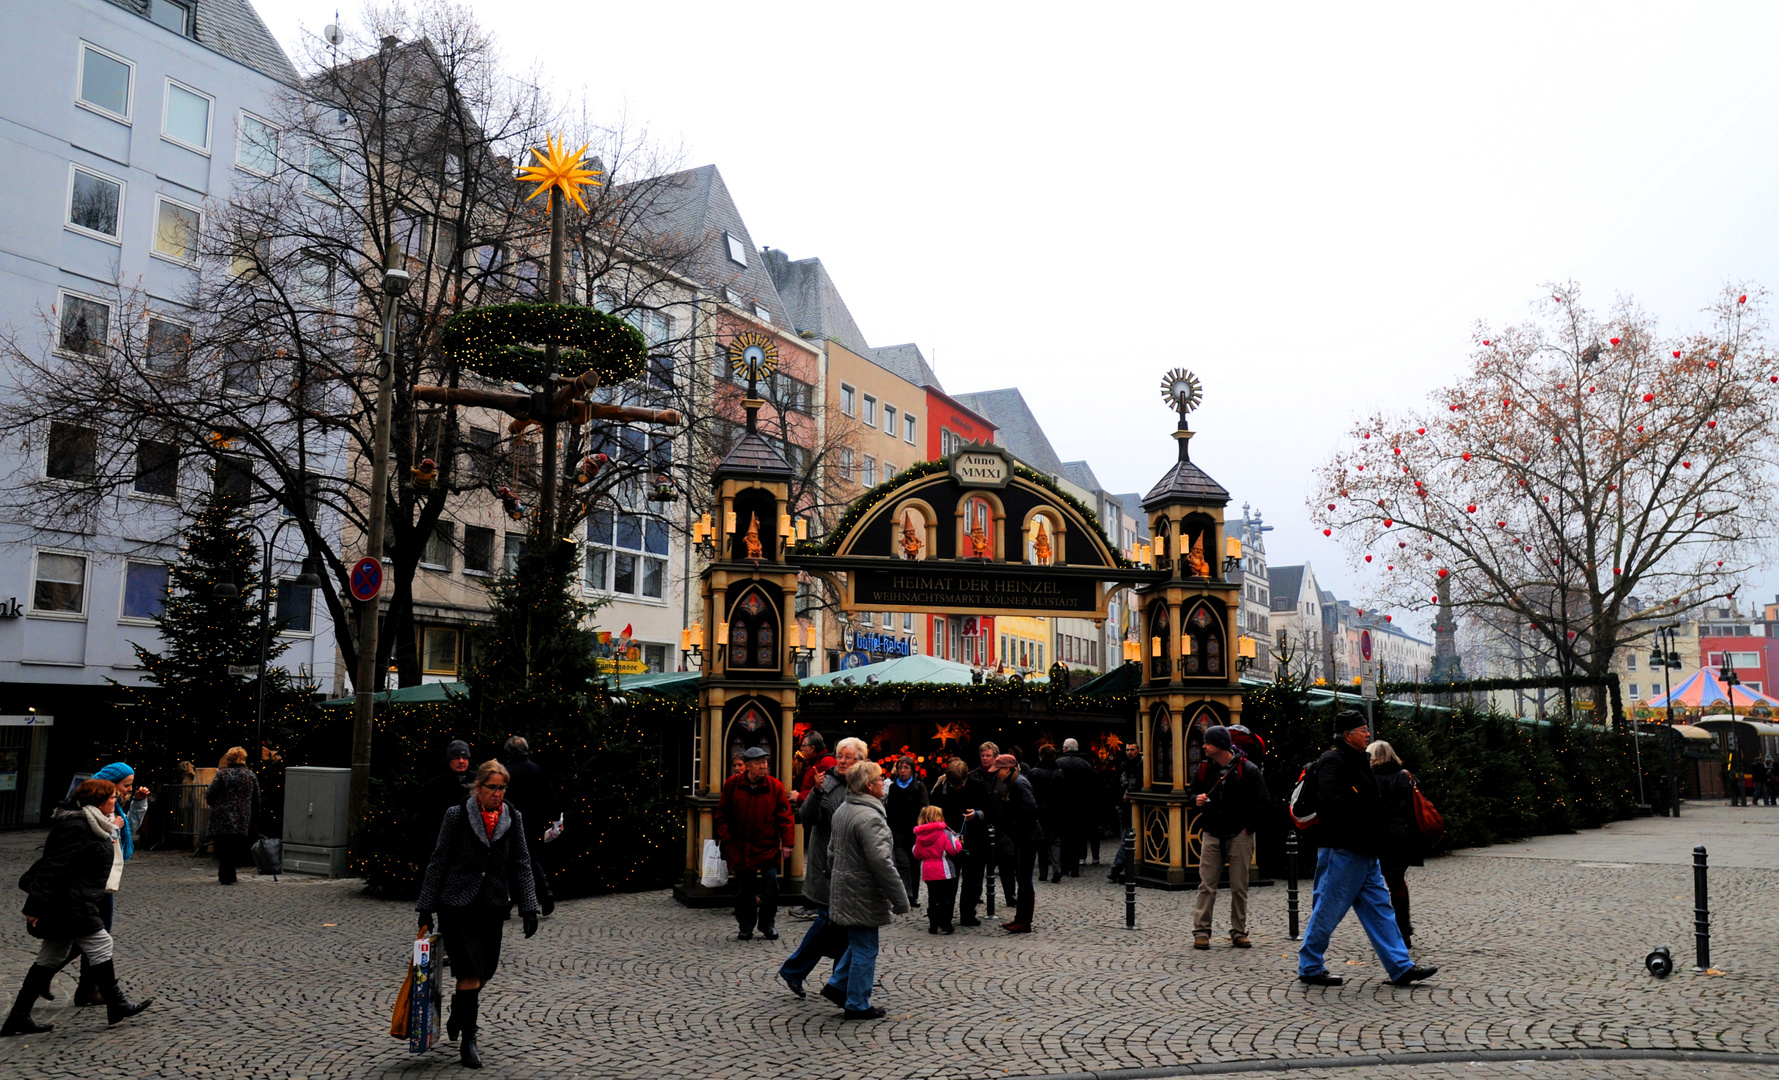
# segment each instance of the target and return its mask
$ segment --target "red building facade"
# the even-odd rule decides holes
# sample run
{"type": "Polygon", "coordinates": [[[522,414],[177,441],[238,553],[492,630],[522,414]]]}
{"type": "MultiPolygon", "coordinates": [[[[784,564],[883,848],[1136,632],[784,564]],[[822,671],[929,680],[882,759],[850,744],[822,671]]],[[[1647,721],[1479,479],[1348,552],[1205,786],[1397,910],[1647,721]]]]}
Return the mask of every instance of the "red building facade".
{"type": "MultiPolygon", "coordinates": [[[[940,459],[973,442],[992,443],[996,429],[994,424],[964,406],[933,386],[923,387],[926,394],[926,455],[928,459],[940,459]]],[[[928,638],[932,654],[939,658],[991,669],[999,662],[996,652],[995,620],[993,616],[929,615],[928,638]]]]}

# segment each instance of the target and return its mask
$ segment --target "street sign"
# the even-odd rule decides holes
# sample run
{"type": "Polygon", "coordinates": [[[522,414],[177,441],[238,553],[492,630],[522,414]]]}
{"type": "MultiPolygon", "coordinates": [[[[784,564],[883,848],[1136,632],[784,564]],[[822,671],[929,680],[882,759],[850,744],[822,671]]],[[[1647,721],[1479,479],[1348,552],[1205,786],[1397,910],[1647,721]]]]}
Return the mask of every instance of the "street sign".
{"type": "Polygon", "coordinates": [[[227,672],[231,677],[252,678],[257,674],[257,667],[253,665],[228,665],[227,672]]]}
{"type": "Polygon", "coordinates": [[[375,599],[380,592],[383,580],[383,573],[380,561],[372,557],[366,556],[354,564],[350,576],[350,590],[355,599],[365,603],[375,599]]]}
{"type": "Polygon", "coordinates": [[[1367,674],[1361,677],[1361,696],[1368,700],[1375,700],[1378,696],[1376,676],[1367,674]]]}
{"type": "Polygon", "coordinates": [[[1359,639],[1360,649],[1361,655],[1363,660],[1368,661],[1372,660],[1372,640],[1369,630],[1362,630],[1359,639]]]}

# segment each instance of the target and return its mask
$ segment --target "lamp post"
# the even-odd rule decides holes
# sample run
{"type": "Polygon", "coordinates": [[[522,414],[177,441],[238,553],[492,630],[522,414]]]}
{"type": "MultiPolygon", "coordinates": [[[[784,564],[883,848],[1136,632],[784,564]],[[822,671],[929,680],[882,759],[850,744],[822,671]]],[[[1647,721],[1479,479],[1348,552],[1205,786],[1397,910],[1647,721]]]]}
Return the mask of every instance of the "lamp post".
{"type": "MultiPolygon", "coordinates": [[[[366,555],[382,561],[386,512],[397,305],[411,284],[408,272],[389,266],[383,272],[381,282],[384,300],[380,358],[375,370],[378,382],[375,417],[373,422],[370,494],[367,511],[366,555]]],[[[375,597],[362,604],[357,640],[358,663],[354,681],[355,699],[349,796],[349,821],[361,821],[368,795],[374,708],[374,686],[377,674],[376,657],[379,641],[379,600],[375,597]]],[[[386,246],[388,262],[402,257],[393,243],[386,246]]]]}
{"type": "MultiPolygon", "coordinates": [[[[273,553],[276,540],[285,527],[298,521],[294,516],[278,522],[269,535],[254,522],[249,525],[262,542],[264,554],[261,579],[261,625],[256,676],[257,695],[255,728],[256,766],[264,762],[263,722],[265,697],[265,680],[269,648],[272,593],[273,553]]],[[[318,572],[319,560],[312,554],[304,556],[301,573],[291,583],[296,587],[314,589],[322,585],[318,572]]],[[[212,596],[219,599],[231,599],[239,596],[239,589],[231,580],[223,580],[211,588],[212,596]]]]}
{"type": "MultiPolygon", "coordinates": [[[[1670,625],[1656,629],[1656,643],[1652,650],[1649,660],[1652,669],[1660,666],[1663,675],[1665,707],[1670,740],[1675,739],[1673,707],[1669,671],[1681,667],[1678,652],[1673,649],[1675,628],[1670,625]]],[[[1678,766],[1674,761],[1674,747],[1669,745],[1666,753],[1670,811],[1671,816],[1678,817],[1680,812],[1677,779],[1678,766]]],[[[1640,800],[1642,796],[1640,758],[1639,754],[1640,800]]]]}

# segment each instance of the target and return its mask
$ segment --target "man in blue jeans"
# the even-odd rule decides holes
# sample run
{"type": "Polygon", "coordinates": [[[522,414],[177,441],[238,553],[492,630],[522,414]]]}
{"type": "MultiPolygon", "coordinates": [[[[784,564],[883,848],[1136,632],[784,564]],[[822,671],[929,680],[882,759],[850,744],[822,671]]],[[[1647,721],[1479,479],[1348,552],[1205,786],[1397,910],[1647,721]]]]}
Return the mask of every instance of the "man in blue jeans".
{"type": "MultiPolygon", "coordinates": [[[[869,755],[868,745],[856,738],[843,739],[835,748],[836,765],[805,798],[799,816],[807,838],[803,895],[817,913],[801,944],[783,964],[778,975],[798,998],[806,997],[803,983],[824,955],[832,931],[828,919],[831,882],[829,855],[830,829],[833,813],[844,803],[847,792],[845,772],[869,755]]],[[[849,974],[850,949],[837,956],[830,978],[821,991],[823,997],[843,1006],[849,974]]]]}
{"type": "Polygon", "coordinates": [[[1349,909],[1356,913],[1394,986],[1407,986],[1435,975],[1438,969],[1414,964],[1399,931],[1377,855],[1385,832],[1385,812],[1366,750],[1371,736],[1364,714],[1348,709],[1335,716],[1336,741],[1316,764],[1317,830],[1320,848],[1315,872],[1313,902],[1299,957],[1299,981],[1314,986],[1342,986],[1343,978],[1327,973],[1323,957],[1332,934],[1349,909]]]}

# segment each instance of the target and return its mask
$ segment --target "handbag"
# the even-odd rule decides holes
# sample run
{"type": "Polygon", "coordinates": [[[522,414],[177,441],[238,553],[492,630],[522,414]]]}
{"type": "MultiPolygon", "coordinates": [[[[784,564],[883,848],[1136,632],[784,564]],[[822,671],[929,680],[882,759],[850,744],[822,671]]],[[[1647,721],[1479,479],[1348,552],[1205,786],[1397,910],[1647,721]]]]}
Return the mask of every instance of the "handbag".
{"type": "Polygon", "coordinates": [[[1444,818],[1431,801],[1421,790],[1418,783],[1413,776],[1409,773],[1412,789],[1412,812],[1414,821],[1426,844],[1430,847],[1434,846],[1442,839],[1447,827],[1444,818]]]}
{"type": "Polygon", "coordinates": [[[705,888],[716,889],[725,886],[729,879],[729,869],[722,856],[720,845],[712,838],[704,843],[700,882],[705,888]]]}
{"type": "Polygon", "coordinates": [[[282,861],[282,840],[261,835],[251,847],[250,852],[259,874],[263,876],[271,876],[276,880],[281,873],[282,861]]]}

